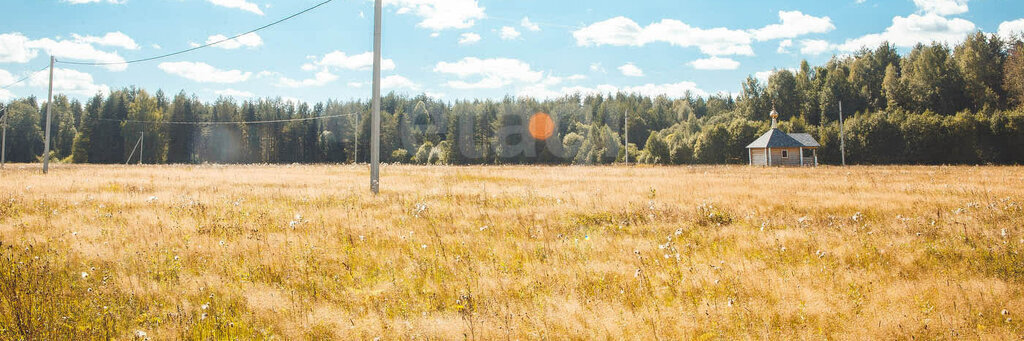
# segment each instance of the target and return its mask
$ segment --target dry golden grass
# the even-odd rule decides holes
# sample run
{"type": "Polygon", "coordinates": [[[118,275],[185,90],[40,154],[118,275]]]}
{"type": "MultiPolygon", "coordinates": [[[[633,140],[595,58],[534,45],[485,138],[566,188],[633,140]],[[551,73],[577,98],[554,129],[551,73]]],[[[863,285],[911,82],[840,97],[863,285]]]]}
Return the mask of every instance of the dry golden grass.
{"type": "Polygon", "coordinates": [[[742,167],[636,168],[616,167],[384,167],[381,196],[369,196],[365,166],[59,166],[43,177],[35,165],[15,165],[0,174],[0,339],[81,339],[146,337],[156,339],[280,338],[285,339],[717,339],[866,339],[953,338],[1020,339],[1024,329],[1024,169],[1017,167],[868,167],[801,169],[765,169],[742,167]]]}

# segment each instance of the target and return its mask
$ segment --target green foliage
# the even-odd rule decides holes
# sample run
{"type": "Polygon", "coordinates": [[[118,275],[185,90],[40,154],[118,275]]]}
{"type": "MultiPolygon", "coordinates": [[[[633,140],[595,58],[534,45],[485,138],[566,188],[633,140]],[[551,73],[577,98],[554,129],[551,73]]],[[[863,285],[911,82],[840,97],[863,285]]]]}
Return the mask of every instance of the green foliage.
{"type": "Polygon", "coordinates": [[[645,156],[637,160],[642,163],[653,164],[669,164],[671,160],[670,148],[666,141],[657,133],[653,133],[649,137],[647,141],[642,155],[645,156]]]}
{"type": "Polygon", "coordinates": [[[398,149],[394,151],[393,151],[391,155],[391,160],[394,162],[401,163],[408,162],[409,160],[409,154],[407,150],[403,149],[398,149]]]}
{"type": "Polygon", "coordinates": [[[413,158],[413,162],[420,164],[428,164],[429,162],[430,155],[433,150],[433,144],[429,141],[428,141],[421,145],[416,153],[413,158]]]}
{"type": "MultiPolygon", "coordinates": [[[[847,56],[835,57],[817,68],[803,60],[798,70],[776,70],[764,82],[752,76],[744,80],[738,97],[720,93],[704,97],[688,93],[652,97],[633,94],[572,95],[540,101],[530,98],[445,102],[422,95],[412,97],[389,94],[382,99],[380,155],[389,162],[464,164],[606,164],[624,160],[624,115],[629,114],[629,143],[642,144],[643,150],[629,153],[636,161],[665,164],[719,163],[746,163],[746,146],[768,128],[768,114],[774,106],[780,114],[780,128],[787,132],[808,132],[820,139],[820,162],[839,162],[839,107],[845,115],[849,158],[853,163],[1022,163],[1019,112],[1012,110],[1024,103],[1024,43],[978,32],[952,48],[939,44],[915,46],[904,58],[888,43],[847,56]],[[557,121],[553,138],[537,141],[528,131],[529,120],[536,112],[546,112],[557,121]]],[[[210,104],[181,92],[168,99],[161,90],[152,95],[142,89],[126,88],[95,96],[83,104],[60,95],[54,97],[52,150],[57,158],[82,163],[123,163],[144,132],[143,155],[146,163],[274,163],[367,162],[370,158],[370,103],[361,101],[329,101],[312,105],[277,99],[237,102],[223,97],[210,104]],[[254,121],[288,121],[268,124],[243,124],[254,121]],[[330,119],[308,120],[326,115],[330,119]]],[[[9,161],[29,163],[42,154],[43,105],[31,97],[10,102],[9,161]]]]}

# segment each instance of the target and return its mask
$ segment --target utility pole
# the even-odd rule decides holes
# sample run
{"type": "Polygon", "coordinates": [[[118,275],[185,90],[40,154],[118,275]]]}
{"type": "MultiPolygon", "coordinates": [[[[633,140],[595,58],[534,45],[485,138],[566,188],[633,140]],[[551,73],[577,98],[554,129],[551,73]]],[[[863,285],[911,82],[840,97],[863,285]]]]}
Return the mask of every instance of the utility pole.
{"type": "Polygon", "coordinates": [[[358,165],[358,155],[359,135],[359,131],[361,127],[360,123],[359,114],[360,114],[357,110],[356,115],[356,123],[353,125],[354,129],[355,138],[354,143],[354,156],[353,163],[358,165]]]}
{"type": "Polygon", "coordinates": [[[139,165],[143,165],[144,151],[144,131],[140,131],[140,137],[139,148],[140,154],[139,165]]]}
{"type": "Polygon", "coordinates": [[[628,110],[624,112],[624,129],[625,151],[625,164],[628,165],[629,163],[628,134],[628,110]]]}
{"type": "Polygon", "coordinates": [[[53,97],[53,85],[54,69],[55,57],[51,55],[50,62],[49,87],[46,114],[45,140],[44,143],[43,168],[43,174],[47,174],[50,155],[51,120],[51,113],[53,97]]]}
{"type": "Polygon", "coordinates": [[[381,46],[382,24],[382,0],[375,0],[374,29],[374,45],[372,91],[372,96],[371,141],[371,190],[374,195],[379,194],[379,173],[380,151],[380,112],[381,100],[380,96],[381,68],[381,46]]]}
{"type": "Polygon", "coordinates": [[[0,169],[3,169],[5,167],[6,155],[6,136],[8,121],[9,108],[5,108],[4,112],[2,126],[2,142],[0,142],[0,169]]]}
{"type": "Polygon", "coordinates": [[[845,127],[843,119],[842,107],[842,103],[840,100],[839,105],[840,128],[841,142],[841,154],[842,166],[846,167],[845,154],[845,127]]]}

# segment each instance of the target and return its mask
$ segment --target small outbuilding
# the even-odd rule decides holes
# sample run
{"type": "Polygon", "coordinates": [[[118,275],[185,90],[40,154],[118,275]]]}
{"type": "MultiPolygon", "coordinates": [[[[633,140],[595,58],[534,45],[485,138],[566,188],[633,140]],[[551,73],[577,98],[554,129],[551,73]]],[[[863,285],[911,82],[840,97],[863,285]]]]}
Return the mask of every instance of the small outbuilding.
{"type": "Polygon", "coordinates": [[[821,146],[810,134],[804,133],[787,134],[777,128],[778,113],[773,109],[771,113],[772,125],[770,130],[761,136],[747,147],[751,166],[805,166],[816,167],[818,164],[816,150],[821,146]]]}

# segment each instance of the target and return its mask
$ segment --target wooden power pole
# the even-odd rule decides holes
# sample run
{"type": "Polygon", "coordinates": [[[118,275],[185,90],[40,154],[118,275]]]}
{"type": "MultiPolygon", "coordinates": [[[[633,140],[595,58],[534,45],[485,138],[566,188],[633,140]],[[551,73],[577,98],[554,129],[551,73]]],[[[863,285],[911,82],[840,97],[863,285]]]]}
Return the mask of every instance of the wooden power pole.
{"type": "Polygon", "coordinates": [[[371,141],[371,192],[375,195],[379,193],[380,139],[380,112],[381,100],[380,96],[381,76],[381,46],[382,24],[382,0],[375,0],[374,26],[374,48],[373,63],[372,96],[371,141]]]}
{"type": "Polygon", "coordinates": [[[628,110],[624,112],[624,130],[625,152],[625,158],[624,160],[626,165],[630,164],[629,163],[628,134],[628,110]]]}
{"type": "Polygon", "coordinates": [[[845,126],[843,118],[842,106],[842,102],[840,100],[839,105],[840,130],[841,140],[841,158],[842,166],[846,167],[845,154],[845,126]]]}
{"type": "Polygon", "coordinates": [[[5,108],[2,123],[2,142],[0,142],[0,169],[3,169],[5,167],[6,157],[6,135],[8,123],[9,108],[5,108]]]}
{"type": "Polygon", "coordinates": [[[43,161],[43,174],[47,174],[50,155],[51,124],[51,119],[53,95],[53,86],[54,68],[55,58],[51,54],[50,63],[49,86],[46,114],[46,120],[44,148],[43,161]]]}

